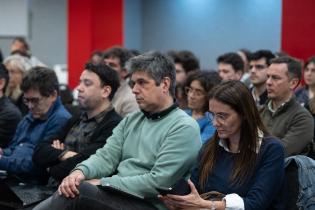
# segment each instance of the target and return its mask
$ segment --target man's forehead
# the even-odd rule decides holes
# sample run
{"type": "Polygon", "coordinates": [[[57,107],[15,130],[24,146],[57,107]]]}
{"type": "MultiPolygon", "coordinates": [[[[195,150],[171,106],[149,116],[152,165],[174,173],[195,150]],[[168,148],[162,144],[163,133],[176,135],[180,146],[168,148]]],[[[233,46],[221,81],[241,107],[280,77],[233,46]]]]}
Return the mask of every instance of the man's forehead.
{"type": "Polygon", "coordinates": [[[261,63],[265,64],[268,62],[266,62],[266,58],[264,57],[261,58],[256,60],[252,60],[251,59],[250,64],[258,64],[256,63],[263,64],[261,63]]]}
{"type": "Polygon", "coordinates": [[[148,80],[152,80],[152,78],[147,72],[143,71],[137,71],[133,73],[132,72],[131,80],[135,81],[141,79],[148,80]]]}
{"type": "Polygon", "coordinates": [[[231,64],[227,63],[224,63],[222,62],[218,64],[218,68],[220,69],[224,69],[231,70],[235,71],[235,70],[231,64]]]}
{"type": "Polygon", "coordinates": [[[274,71],[283,73],[287,73],[288,69],[286,64],[284,63],[274,63],[270,65],[268,69],[270,70],[274,70],[274,71]]]}
{"type": "Polygon", "coordinates": [[[37,97],[42,96],[39,90],[34,88],[32,88],[24,92],[24,96],[33,97],[37,97]]]}
{"type": "Polygon", "coordinates": [[[105,62],[120,63],[120,58],[115,56],[111,56],[104,58],[105,62]]]}

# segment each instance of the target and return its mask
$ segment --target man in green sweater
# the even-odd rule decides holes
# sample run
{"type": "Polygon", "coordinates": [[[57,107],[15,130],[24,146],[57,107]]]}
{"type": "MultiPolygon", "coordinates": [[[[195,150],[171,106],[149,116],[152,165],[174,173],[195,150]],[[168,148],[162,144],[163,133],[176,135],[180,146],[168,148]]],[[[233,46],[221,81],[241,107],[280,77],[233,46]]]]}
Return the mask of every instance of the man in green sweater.
{"type": "Polygon", "coordinates": [[[151,52],[132,58],[128,64],[128,70],[131,74],[130,85],[135,96],[141,112],[133,113],[124,118],[121,122],[113,131],[113,135],[107,140],[107,144],[88,159],[77,165],[70,175],[65,178],[54,195],[37,206],[34,210],[53,209],[112,209],[129,209],[163,209],[167,208],[157,199],[158,193],[156,189],[170,187],[180,178],[189,176],[189,171],[196,159],[201,143],[198,125],[194,120],[176,106],[174,102],[175,86],[175,69],[173,63],[159,52],[151,52]],[[142,200],[121,194],[108,191],[105,186],[112,186],[145,199],[142,200]]]}
{"type": "Polygon", "coordinates": [[[313,119],[309,112],[296,101],[293,90],[299,85],[301,77],[301,63],[298,61],[290,57],[280,57],[272,60],[267,72],[267,77],[266,86],[269,100],[260,112],[264,123],[274,137],[279,138],[285,148],[286,156],[301,154],[304,149],[312,142],[314,126],[313,119]]]}

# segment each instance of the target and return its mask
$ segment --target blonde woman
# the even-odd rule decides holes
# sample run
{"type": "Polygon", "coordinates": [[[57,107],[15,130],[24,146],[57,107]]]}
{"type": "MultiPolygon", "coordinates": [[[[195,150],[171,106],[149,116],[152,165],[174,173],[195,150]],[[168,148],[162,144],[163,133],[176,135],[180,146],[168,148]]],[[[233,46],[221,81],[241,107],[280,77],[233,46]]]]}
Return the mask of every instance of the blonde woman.
{"type": "Polygon", "coordinates": [[[9,75],[9,81],[7,89],[5,93],[7,97],[11,99],[14,104],[19,108],[23,116],[24,115],[28,112],[27,108],[22,101],[22,92],[20,88],[21,83],[23,78],[28,70],[31,68],[30,61],[26,58],[19,55],[14,55],[7,57],[4,61],[4,65],[5,65],[8,71],[9,75]]]}

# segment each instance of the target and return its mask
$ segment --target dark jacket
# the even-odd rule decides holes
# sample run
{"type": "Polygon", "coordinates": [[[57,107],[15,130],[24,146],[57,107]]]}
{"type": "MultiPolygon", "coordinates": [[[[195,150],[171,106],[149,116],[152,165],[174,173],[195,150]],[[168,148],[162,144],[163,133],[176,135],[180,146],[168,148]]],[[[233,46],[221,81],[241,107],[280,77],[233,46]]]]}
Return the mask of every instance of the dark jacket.
{"type": "Polygon", "coordinates": [[[19,110],[17,108],[8,98],[4,96],[0,98],[0,147],[2,148],[7,147],[9,143],[13,137],[17,127],[17,125],[21,119],[21,114],[19,110]]]}
{"type": "Polygon", "coordinates": [[[42,168],[49,168],[49,174],[57,180],[61,180],[68,175],[71,170],[79,163],[86,159],[98,149],[103,146],[106,142],[107,138],[112,135],[112,131],[121,120],[121,118],[113,108],[112,110],[107,113],[106,114],[101,122],[97,127],[93,133],[91,137],[91,142],[89,146],[85,149],[76,155],[64,161],[60,161],[59,156],[65,151],[63,150],[56,149],[51,146],[53,140],[58,139],[63,143],[72,127],[80,120],[79,116],[74,117],[69,120],[63,131],[59,137],[53,138],[48,141],[41,142],[36,148],[33,156],[33,160],[36,165],[42,168]]]}

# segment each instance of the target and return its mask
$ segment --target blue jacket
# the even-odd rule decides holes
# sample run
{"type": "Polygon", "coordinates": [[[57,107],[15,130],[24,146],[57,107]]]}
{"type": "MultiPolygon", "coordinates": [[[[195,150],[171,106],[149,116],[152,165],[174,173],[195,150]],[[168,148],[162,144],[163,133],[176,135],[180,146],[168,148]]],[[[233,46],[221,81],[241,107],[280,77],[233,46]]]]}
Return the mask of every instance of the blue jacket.
{"type": "Polygon", "coordinates": [[[297,205],[298,209],[303,209],[308,210],[315,209],[315,198],[314,200],[315,194],[315,160],[303,155],[295,155],[297,156],[292,156],[285,159],[285,166],[289,165],[291,161],[295,161],[297,165],[298,169],[298,175],[299,187],[300,191],[298,196],[297,205]]]}
{"type": "Polygon", "coordinates": [[[32,158],[33,152],[36,145],[41,141],[51,138],[59,133],[66,123],[71,116],[62,104],[59,96],[53,105],[46,114],[44,120],[40,119],[34,119],[31,113],[27,114],[18,125],[17,129],[14,136],[12,140],[7,148],[3,149],[3,155],[0,159],[0,169],[8,171],[10,173],[18,174],[20,173],[27,174],[31,174],[36,171],[33,165],[32,158]]]}

